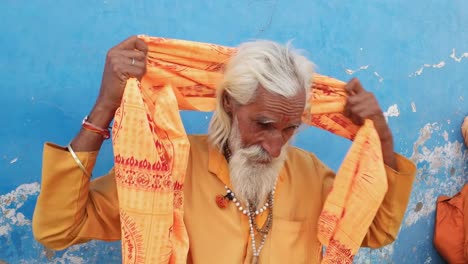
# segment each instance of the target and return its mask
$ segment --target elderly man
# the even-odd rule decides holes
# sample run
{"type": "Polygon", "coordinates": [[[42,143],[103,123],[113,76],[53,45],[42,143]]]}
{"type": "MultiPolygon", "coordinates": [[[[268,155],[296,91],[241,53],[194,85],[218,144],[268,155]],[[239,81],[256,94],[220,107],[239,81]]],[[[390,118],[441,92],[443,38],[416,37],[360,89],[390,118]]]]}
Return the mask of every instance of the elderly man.
{"type": "MultiPolygon", "coordinates": [[[[299,126],[306,104],[313,71],[313,64],[290,47],[267,41],[243,43],[225,68],[223,79],[218,88],[217,106],[210,124],[208,135],[190,136],[190,156],[184,186],[184,219],[190,243],[187,263],[247,263],[252,259],[261,263],[319,263],[322,247],[317,238],[317,222],[326,197],[333,184],[334,173],[312,154],[288,144],[299,126]],[[226,209],[222,203],[212,202],[219,193],[233,201],[226,209]],[[263,215],[264,225],[256,221],[255,215],[263,215]]],[[[90,182],[90,175],[103,140],[108,137],[107,128],[120,104],[127,79],[131,77],[141,78],[145,72],[147,46],[141,39],[131,37],[111,49],[108,53],[99,96],[80,132],[70,144],[80,163],[75,162],[67,148],[46,143],[44,153],[42,188],[34,215],[33,226],[35,238],[49,248],[60,249],[94,239],[110,241],[121,239],[118,199],[113,171],[90,182]]],[[[408,202],[416,167],[405,158],[394,153],[392,135],[375,97],[364,89],[357,79],[353,79],[345,86],[349,94],[345,113],[357,124],[362,124],[364,119],[372,119],[380,138],[389,186],[383,202],[361,246],[378,247],[391,243],[396,237],[408,202]]]]}

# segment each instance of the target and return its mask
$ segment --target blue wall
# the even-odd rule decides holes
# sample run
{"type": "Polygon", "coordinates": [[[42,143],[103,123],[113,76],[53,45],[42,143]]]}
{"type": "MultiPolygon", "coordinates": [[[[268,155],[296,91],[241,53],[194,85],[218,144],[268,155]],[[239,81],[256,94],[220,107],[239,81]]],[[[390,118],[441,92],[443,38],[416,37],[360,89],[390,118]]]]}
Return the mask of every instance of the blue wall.
{"type": "MultiPolygon", "coordinates": [[[[436,199],[439,194],[454,195],[467,180],[467,151],[463,145],[459,129],[463,118],[468,112],[468,30],[468,1],[455,1],[400,0],[310,1],[277,0],[197,1],[121,1],[109,0],[99,1],[2,0],[0,4],[0,104],[3,108],[0,131],[0,263],[120,263],[120,243],[94,242],[59,252],[48,251],[34,241],[31,232],[31,219],[40,184],[42,146],[45,141],[67,144],[78,130],[82,119],[91,108],[99,88],[106,50],[131,34],[145,34],[233,45],[254,38],[270,39],[282,42],[293,39],[296,46],[308,51],[308,57],[315,62],[320,73],[347,80],[354,76],[359,77],[366,87],[376,94],[394,132],[397,151],[416,161],[419,173],[398,241],[380,250],[362,250],[355,263],[442,263],[431,243],[436,199]]],[[[338,166],[350,143],[309,127],[299,134],[295,144],[314,152],[335,170],[338,166]]],[[[183,113],[188,132],[204,132],[209,119],[207,114],[183,113]]],[[[112,165],[112,152],[108,142],[101,154],[95,174],[105,173],[112,165]]]]}

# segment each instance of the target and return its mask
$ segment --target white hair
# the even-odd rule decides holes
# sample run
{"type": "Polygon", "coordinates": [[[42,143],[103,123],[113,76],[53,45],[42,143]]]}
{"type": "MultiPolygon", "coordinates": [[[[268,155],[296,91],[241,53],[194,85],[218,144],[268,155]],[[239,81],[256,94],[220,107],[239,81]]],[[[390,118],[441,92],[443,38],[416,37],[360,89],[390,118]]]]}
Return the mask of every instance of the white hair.
{"type": "Polygon", "coordinates": [[[271,93],[289,98],[305,91],[306,98],[309,99],[309,93],[314,67],[313,63],[303,56],[288,43],[287,45],[281,45],[272,41],[258,40],[260,41],[247,42],[240,45],[235,55],[233,55],[226,66],[223,79],[219,85],[217,90],[216,107],[211,120],[209,128],[209,139],[211,143],[221,149],[228,139],[231,131],[231,117],[224,111],[223,98],[224,92],[231,96],[237,103],[244,105],[254,101],[256,92],[259,87],[262,87],[271,93]]]}

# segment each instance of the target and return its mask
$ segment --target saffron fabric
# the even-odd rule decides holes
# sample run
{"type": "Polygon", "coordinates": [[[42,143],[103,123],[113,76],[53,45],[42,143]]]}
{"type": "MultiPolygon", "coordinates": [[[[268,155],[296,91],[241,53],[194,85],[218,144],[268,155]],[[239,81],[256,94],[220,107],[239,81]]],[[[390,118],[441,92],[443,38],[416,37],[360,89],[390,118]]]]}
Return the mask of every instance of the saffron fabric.
{"type": "MultiPolygon", "coordinates": [[[[122,258],[124,263],[214,263],[221,259],[238,263],[249,263],[251,256],[247,217],[239,213],[232,203],[224,211],[216,206],[215,197],[224,192],[224,185],[230,186],[227,163],[219,150],[209,145],[205,137],[186,136],[178,111],[182,109],[210,111],[214,108],[215,86],[222,76],[223,66],[236,49],[209,44],[150,37],[142,37],[149,45],[147,72],[140,83],[132,79],[127,84],[122,104],[116,114],[113,130],[115,168],[107,175],[91,182],[79,169],[66,151],[58,146],[46,145],[44,152],[43,182],[33,221],[33,228],[36,238],[47,246],[59,249],[92,239],[111,240],[122,239],[122,258]],[[59,217],[51,219],[52,213],[60,213],[59,217]],[[218,247],[222,242],[226,249],[218,247]]],[[[378,137],[369,120],[360,129],[341,114],[347,97],[343,83],[328,77],[316,75],[312,84],[311,111],[304,114],[304,122],[355,141],[336,176],[311,154],[292,147],[288,151],[288,158],[280,176],[276,192],[273,228],[260,257],[260,263],[349,263],[360,246],[380,247],[395,240],[407,205],[416,169],[413,163],[397,154],[398,172],[384,166],[378,137]],[[329,245],[322,261],[321,245],[329,245]]],[[[92,171],[97,153],[77,153],[86,168],[92,171]]],[[[256,218],[261,224],[267,216],[263,214],[256,218]]]]}
{"type": "MultiPolygon", "coordinates": [[[[222,77],[222,69],[236,49],[211,44],[160,38],[143,37],[149,46],[147,71],[140,84],[134,79],[127,83],[121,107],[117,112],[114,127],[113,142],[115,157],[115,169],[121,216],[123,236],[141,236],[141,240],[124,240],[122,249],[128,263],[133,263],[140,255],[163,262],[176,263],[185,263],[189,245],[188,236],[183,219],[183,189],[190,145],[179,115],[179,110],[209,111],[214,109],[216,85],[222,77]],[[163,184],[155,184],[158,176],[163,184]],[[153,235],[146,235],[142,232],[148,232],[153,235]]],[[[346,95],[344,83],[324,76],[315,76],[312,86],[311,112],[303,114],[305,122],[354,140],[350,150],[339,170],[333,187],[325,202],[318,225],[318,236],[321,243],[328,246],[323,263],[351,262],[359,247],[387,191],[387,181],[379,138],[370,120],[366,120],[364,125],[358,128],[342,115],[346,95]]]]}

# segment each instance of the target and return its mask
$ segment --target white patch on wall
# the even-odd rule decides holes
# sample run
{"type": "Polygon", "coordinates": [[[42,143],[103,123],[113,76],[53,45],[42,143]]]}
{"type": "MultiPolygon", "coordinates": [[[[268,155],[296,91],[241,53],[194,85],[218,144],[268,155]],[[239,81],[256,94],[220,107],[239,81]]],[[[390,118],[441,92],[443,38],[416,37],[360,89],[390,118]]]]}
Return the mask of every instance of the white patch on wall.
{"type": "Polygon", "coordinates": [[[384,247],[376,249],[364,248],[360,248],[353,261],[353,263],[369,264],[376,263],[393,263],[392,258],[394,254],[394,247],[395,243],[392,243],[384,247]]]}
{"type": "Polygon", "coordinates": [[[1,220],[0,223],[0,237],[3,236],[5,236],[11,232],[11,226],[9,225],[1,225],[1,220]]]}
{"type": "Polygon", "coordinates": [[[412,112],[416,112],[417,111],[416,106],[414,102],[411,102],[411,104],[412,112]]]}
{"type": "Polygon", "coordinates": [[[23,184],[19,186],[14,190],[6,194],[0,196],[0,212],[3,212],[3,214],[0,218],[0,236],[6,236],[11,232],[13,228],[12,226],[24,226],[31,225],[31,221],[25,218],[24,214],[16,210],[20,209],[29,198],[31,196],[39,194],[40,187],[39,183],[31,183],[29,184],[23,184]]]}
{"type": "Polygon", "coordinates": [[[18,160],[18,158],[14,158],[14,159],[10,161],[10,164],[16,163],[18,160]]]}
{"type": "Polygon", "coordinates": [[[355,70],[347,69],[345,69],[345,72],[350,75],[354,74],[355,73],[363,70],[367,70],[369,66],[370,65],[364,65],[366,66],[362,66],[355,70]]]}
{"type": "MultiPolygon", "coordinates": [[[[442,146],[437,146],[431,149],[425,146],[426,141],[430,139],[432,135],[435,131],[441,131],[441,126],[436,123],[426,124],[420,131],[420,135],[418,139],[413,146],[413,153],[411,157],[411,160],[416,163],[421,163],[426,162],[427,164],[426,168],[428,169],[431,174],[437,174],[441,168],[450,169],[454,164],[457,160],[453,158],[463,158],[463,147],[462,143],[456,141],[454,142],[448,142],[442,146]]],[[[443,136],[445,131],[438,135],[443,136]]]]}
{"type": "Polygon", "coordinates": [[[383,82],[384,78],[383,80],[383,77],[380,76],[379,73],[374,71],[374,75],[378,78],[379,82],[383,82]]]}
{"type": "Polygon", "coordinates": [[[83,245],[74,245],[76,246],[72,246],[60,257],[55,257],[51,263],[55,264],[68,263],[79,264],[83,264],[87,263],[84,258],[77,256],[78,255],[83,254],[79,251],[81,251],[83,247],[83,245]]]}
{"type": "Polygon", "coordinates": [[[441,195],[452,196],[458,192],[466,181],[465,170],[467,159],[467,153],[463,146],[463,143],[456,141],[452,142],[448,141],[448,133],[444,129],[442,132],[442,125],[435,123],[429,123],[419,130],[419,137],[413,145],[413,152],[410,158],[418,167],[417,176],[412,190],[419,190],[412,194],[404,222],[403,228],[406,228],[414,224],[432,214],[435,210],[437,197],[441,195]],[[444,140],[443,146],[439,142],[441,136],[444,140]],[[435,143],[431,145],[428,143],[435,143]]]}
{"type": "Polygon", "coordinates": [[[448,135],[447,131],[444,131],[442,134],[443,137],[445,141],[448,141],[448,135]]]}
{"type": "Polygon", "coordinates": [[[454,47],[450,56],[450,59],[451,57],[454,61],[459,62],[461,62],[463,58],[468,58],[468,52],[465,52],[460,55],[460,57],[457,57],[456,55],[456,51],[454,47]]]}
{"type": "Polygon", "coordinates": [[[393,104],[383,113],[387,122],[389,117],[398,117],[400,114],[397,104],[393,104]]]}
{"type": "MultiPolygon", "coordinates": [[[[32,243],[30,244],[23,244],[23,247],[30,247],[35,249],[39,246],[32,237],[31,229],[31,219],[27,219],[23,213],[19,212],[23,206],[27,201],[35,200],[40,190],[40,184],[36,182],[33,183],[23,184],[8,193],[0,195],[0,236],[6,239],[7,243],[13,243],[11,238],[16,235],[14,231],[25,227],[30,232],[31,237],[22,237],[23,243],[32,243]]],[[[50,258],[45,256],[45,250],[41,258],[43,261],[47,257],[47,263],[52,263],[59,264],[64,263],[83,264],[87,262],[82,252],[88,252],[98,247],[98,241],[92,241],[87,243],[78,245],[71,246],[61,254],[53,254],[50,258]]],[[[36,263],[28,259],[20,263],[36,263]]],[[[119,248],[108,247],[108,249],[116,250],[119,248]]]]}
{"type": "Polygon", "coordinates": [[[445,62],[443,61],[440,62],[436,64],[424,64],[417,70],[413,73],[412,73],[408,76],[411,77],[418,76],[422,74],[425,68],[441,68],[445,66],[445,62]]]}

